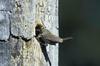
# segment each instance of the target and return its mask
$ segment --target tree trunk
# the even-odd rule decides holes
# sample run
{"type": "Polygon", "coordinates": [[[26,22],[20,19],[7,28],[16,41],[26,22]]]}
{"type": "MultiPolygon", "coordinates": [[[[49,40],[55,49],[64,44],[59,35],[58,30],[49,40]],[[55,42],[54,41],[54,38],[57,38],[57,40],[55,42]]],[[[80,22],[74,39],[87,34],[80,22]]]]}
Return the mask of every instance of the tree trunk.
{"type": "MultiPolygon", "coordinates": [[[[49,66],[49,64],[50,63],[46,62],[45,57],[43,53],[39,42],[36,38],[35,36],[36,36],[35,28],[37,25],[38,24],[42,24],[46,29],[50,30],[53,34],[58,35],[58,4],[58,0],[0,0],[0,66],[49,66]]],[[[54,45],[49,45],[46,47],[51,63],[52,66],[58,66],[58,44],[54,45]]]]}

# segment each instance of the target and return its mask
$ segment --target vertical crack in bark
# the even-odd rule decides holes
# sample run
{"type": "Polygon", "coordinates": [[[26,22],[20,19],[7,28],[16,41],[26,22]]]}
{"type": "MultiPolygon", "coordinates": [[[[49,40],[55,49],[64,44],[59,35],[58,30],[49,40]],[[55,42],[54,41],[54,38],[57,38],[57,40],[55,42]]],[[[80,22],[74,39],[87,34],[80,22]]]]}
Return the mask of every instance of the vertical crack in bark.
{"type": "MultiPolygon", "coordinates": [[[[11,31],[11,15],[9,13],[9,30],[10,36],[9,34],[9,39],[10,41],[11,31]]],[[[11,13],[12,13],[12,12],[11,11],[11,13]]]]}

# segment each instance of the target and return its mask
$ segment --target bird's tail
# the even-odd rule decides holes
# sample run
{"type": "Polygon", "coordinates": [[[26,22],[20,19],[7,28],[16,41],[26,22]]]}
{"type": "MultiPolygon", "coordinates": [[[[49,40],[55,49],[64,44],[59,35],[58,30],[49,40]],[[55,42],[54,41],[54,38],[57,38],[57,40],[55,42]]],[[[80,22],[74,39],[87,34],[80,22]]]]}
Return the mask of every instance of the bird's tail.
{"type": "Polygon", "coordinates": [[[71,37],[67,37],[62,39],[65,41],[66,40],[74,39],[71,37]]]}

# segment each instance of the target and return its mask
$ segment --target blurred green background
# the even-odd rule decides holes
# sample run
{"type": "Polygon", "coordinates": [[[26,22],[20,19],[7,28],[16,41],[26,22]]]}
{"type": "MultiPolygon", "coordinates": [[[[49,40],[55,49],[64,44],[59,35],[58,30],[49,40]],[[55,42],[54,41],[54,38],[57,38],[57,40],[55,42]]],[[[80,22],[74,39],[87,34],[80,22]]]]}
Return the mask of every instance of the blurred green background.
{"type": "Polygon", "coordinates": [[[60,45],[59,50],[60,51],[59,54],[59,66],[100,66],[100,0],[59,0],[59,18],[60,32],[60,36],[63,37],[72,36],[73,38],[72,40],[64,41],[64,43],[60,45]]]}

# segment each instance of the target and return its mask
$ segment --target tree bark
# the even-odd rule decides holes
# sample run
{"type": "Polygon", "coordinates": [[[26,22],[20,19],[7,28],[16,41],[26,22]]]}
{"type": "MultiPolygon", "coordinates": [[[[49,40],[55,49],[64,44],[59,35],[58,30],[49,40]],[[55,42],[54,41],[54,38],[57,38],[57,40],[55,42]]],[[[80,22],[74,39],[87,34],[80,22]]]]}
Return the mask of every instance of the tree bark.
{"type": "MultiPolygon", "coordinates": [[[[49,63],[47,62],[46,61],[41,48],[40,45],[39,41],[37,40],[35,36],[36,36],[35,28],[37,24],[42,24],[42,26],[43,26],[52,32],[53,34],[58,35],[58,0],[0,0],[0,66],[49,66],[49,63]]],[[[52,66],[58,66],[58,44],[54,45],[48,45],[46,49],[47,49],[48,53],[51,63],[52,66]]]]}

